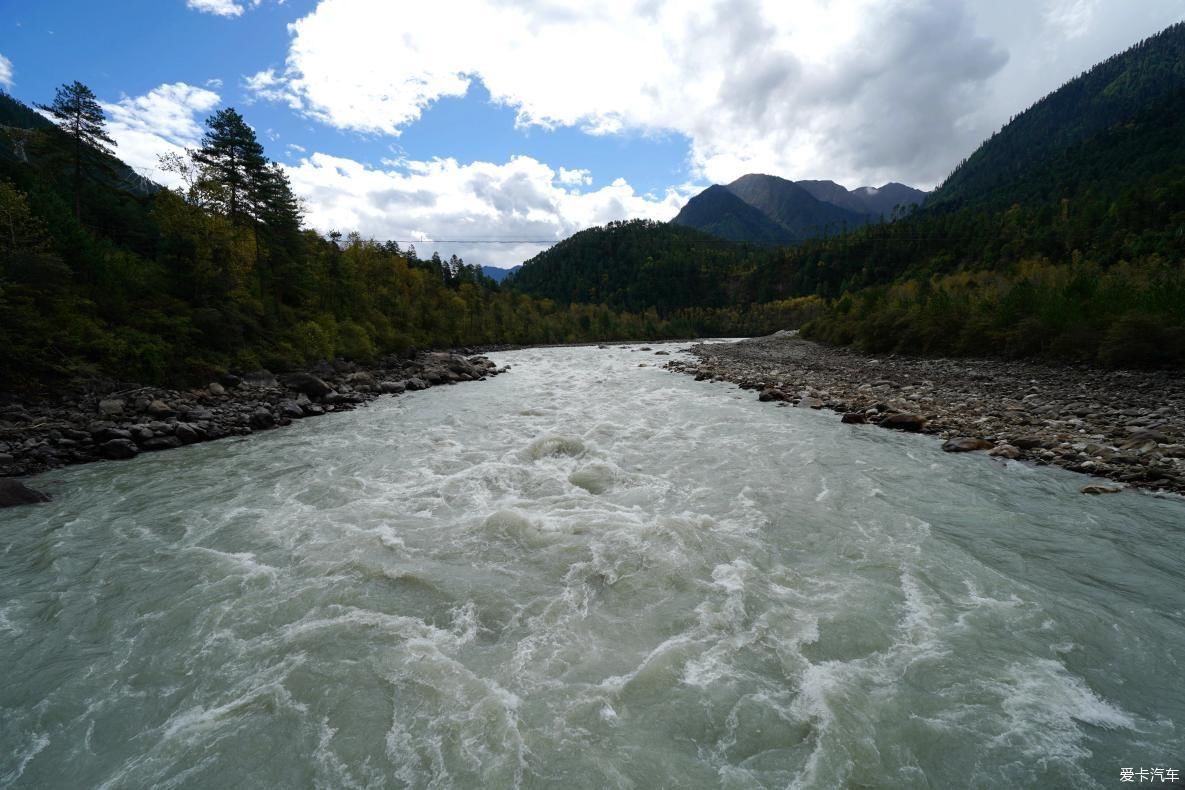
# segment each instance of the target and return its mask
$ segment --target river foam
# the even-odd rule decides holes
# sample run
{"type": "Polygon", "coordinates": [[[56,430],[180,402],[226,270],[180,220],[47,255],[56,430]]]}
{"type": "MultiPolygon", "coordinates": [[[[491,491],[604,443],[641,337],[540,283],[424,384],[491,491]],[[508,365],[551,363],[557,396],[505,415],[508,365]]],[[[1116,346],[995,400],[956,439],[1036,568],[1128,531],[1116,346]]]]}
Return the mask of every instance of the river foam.
{"type": "Polygon", "coordinates": [[[1130,493],[1083,498],[1072,474],[943,454],[929,438],[840,424],[832,414],[758,404],[751,393],[662,371],[646,352],[618,348],[530,349],[497,357],[514,371],[489,382],[377,400],[363,409],[252,437],[55,472],[36,481],[55,501],[0,515],[0,783],[6,786],[499,787],[728,787],[1111,786],[1121,765],[1173,765],[1185,720],[1185,596],[1173,558],[1185,555],[1181,504],[1130,493]]]}

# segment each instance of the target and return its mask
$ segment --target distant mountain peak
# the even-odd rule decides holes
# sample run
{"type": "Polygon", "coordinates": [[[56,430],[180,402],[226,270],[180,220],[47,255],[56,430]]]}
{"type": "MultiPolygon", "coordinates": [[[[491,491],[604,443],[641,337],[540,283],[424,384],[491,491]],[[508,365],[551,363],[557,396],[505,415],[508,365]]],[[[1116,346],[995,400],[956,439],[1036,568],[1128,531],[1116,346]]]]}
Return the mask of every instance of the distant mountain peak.
{"type": "Polygon", "coordinates": [[[890,182],[880,187],[864,186],[851,191],[831,180],[805,180],[797,182],[769,174],[753,173],[744,175],[724,186],[714,185],[693,198],[672,221],[731,240],[763,244],[778,244],[825,235],[853,228],[891,216],[898,205],[918,205],[927,193],[896,182],[890,182]]]}

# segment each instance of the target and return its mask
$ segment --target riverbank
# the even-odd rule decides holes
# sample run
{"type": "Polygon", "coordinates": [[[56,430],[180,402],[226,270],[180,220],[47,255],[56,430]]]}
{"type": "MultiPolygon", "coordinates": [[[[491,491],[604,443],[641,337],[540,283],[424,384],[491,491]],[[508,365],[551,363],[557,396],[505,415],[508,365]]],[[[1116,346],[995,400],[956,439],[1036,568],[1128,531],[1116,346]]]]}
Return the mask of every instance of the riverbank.
{"type": "Polygon", "coordinates": [[[391,356],[370,367],[343,361],[323,362],[301,372],[278,374],[265,370],[227,376],[202,388],[179,390],[147,386],[76,385],[40,397],[0,395],[0,477],[21,477],[68,465],[131,458],[142,452],[157,451],[284,426],[298,420],[354,409],[382,395],[395,395],[430,387],[484,379],[502,372],[487,357],[447,352],[425,352],[409,358],[391,356]]]}
{"type": "MultiPolygon", "coordinates": [[[[846,349],[823,346],[785,332],[771,336],[730,343],[692,346],[695,361],[671,360],[665,367],[706,380],[727,381],[759,392],[759,399],[775,404],[837,411],[847,423],[867,423],[932,434],[944,439],[944,450],[982,452],[990,456],[1056,466],[1146,489],[1185,494],[1185,376],[1181,372],[1109,370],[1001,360],[870,357],[846,349]]],[[[1085,485],[1083,491],[1099,493],[1110,487],[1085,485]]]]}

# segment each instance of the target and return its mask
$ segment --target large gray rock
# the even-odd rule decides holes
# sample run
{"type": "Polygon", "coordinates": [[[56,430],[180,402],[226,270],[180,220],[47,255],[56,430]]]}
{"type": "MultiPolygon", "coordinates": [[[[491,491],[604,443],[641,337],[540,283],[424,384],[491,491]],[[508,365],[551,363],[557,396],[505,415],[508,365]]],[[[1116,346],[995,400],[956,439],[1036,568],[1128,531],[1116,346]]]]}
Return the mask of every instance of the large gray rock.
{"type": "Polygon", "coordinates": [[[108,398],[100,401],[98,405],[98,410],[100,414],[107,417],[119,415],[123,413],[126,403],[123,399],[117,398],[108,398]]]}
{"type": "Polygon", "coordinates": [[[50,496],[30,488],[18,480],[11,478],[0,478],[0,508],[29,504],[41,503],[50,501],[50,496]]]}
{"type": "Polygon", "coordinates": [[[309,373],[300,372],[291,374],[284,377],[285,386],[297,392],[312,398],[321,398],[332,392],[332,387],[319,377],[309,373]]]}
{"type": "Polygon", "coordinates": [[[279,414],[283,417],[291,419],[299,419],[304,417],[305,413],[300,404],[292,400],[283,400],[278,405],[279,414]]]}
{"type": "Polygon", "coordinates": [[[244,374],[242,378],[243,383],[250,386],[263,388],[277,386],[275,375],[265,369],[259,369],[244,374]]]}

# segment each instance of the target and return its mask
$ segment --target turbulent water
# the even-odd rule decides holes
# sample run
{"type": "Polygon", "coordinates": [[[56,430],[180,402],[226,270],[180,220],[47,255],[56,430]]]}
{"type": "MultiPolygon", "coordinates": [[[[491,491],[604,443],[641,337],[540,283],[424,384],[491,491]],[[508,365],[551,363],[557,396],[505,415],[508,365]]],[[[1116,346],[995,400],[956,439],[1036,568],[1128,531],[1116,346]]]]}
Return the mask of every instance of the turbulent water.
{"type": "Polygon", "coordinates": [[[490,381],[412,394],[261,435],[56,472],[35,481],[55,502],[0,513],[0,786],[45,787],[1111,787],[1124,767],[1185,768],[1185,503],[1130,492],[1091,499],[1078,493],[1083,477],[942,452],[936,440],[840,423],[836,415],[758,403],[751,393],[662,371],[651,352],[578,348],[496,354],[513,372],[490,381]]]}

